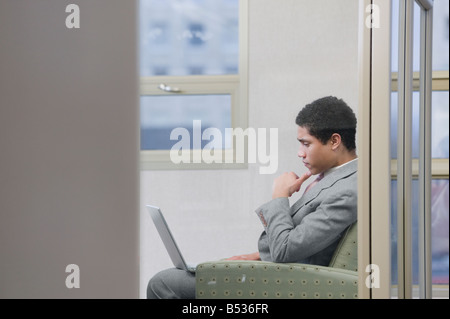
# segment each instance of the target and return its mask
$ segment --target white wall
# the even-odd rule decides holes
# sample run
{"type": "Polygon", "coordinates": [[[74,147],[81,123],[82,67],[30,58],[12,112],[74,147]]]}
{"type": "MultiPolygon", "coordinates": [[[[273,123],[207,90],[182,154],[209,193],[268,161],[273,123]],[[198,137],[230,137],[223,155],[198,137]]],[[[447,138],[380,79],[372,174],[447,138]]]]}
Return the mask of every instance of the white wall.
{"type": "Polygon", "coordinates": [[[138,206],[139,202],[138,139],[138,93],[136,25],[135,0],[45,0],[0,0],[0,298],[137,298],[139,294],[138,206]],[[80,29],[66,29],[66,7],[71,2],[80,6],[80,29]],[[68,275],[65,271],[68,264],[77,264],[80,269],[80,288],[68,289],[65,284],[68,275]]]}
{"type": "MultiPolygon", "coordinates": [[[[238,254],[257,251],[257,239],[263,229],[253,210],[271,198],[271,187],[273,179],[282,172],[293,171],[300,174],[306,171],[297,155],[297,147],[295,117],[304,105],[326,95],[333,95],[343,98],[356,112],[358,97],[357,75],[358,47],[358,0],[319,0],[315,1],[299,0],[249,0],[249,126],[255,128],[279,128],[279,169],[275,175],[260,175],[256,164],[245,170],[169,171],[141,171],[141,297],[145,297],[147,281],[157,272],[173,266],[145,209],[146,203],[160,206],[187,260],[195,262],[223,258],[238,254]]],[[[291,199],[296,200],[300,193],[291,199]]]]}

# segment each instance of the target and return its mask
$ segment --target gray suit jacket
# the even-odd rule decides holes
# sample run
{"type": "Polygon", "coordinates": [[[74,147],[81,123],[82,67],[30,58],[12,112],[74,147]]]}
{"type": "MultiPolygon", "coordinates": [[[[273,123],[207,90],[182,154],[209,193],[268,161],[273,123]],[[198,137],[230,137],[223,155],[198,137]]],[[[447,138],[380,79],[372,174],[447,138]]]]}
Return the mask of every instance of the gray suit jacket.
{"type": "Polygon", "coordinates": [[[288,198],[277,198],[259,207],[256,211],[262,222],[265,229],[260,238],[258,244],[261,260],[282,263],[304,263],[327,266],[346,228],[357,220],[357,168],[358,164],[356,160],[328,174],[305,194],[291,207],[288,198]]]}

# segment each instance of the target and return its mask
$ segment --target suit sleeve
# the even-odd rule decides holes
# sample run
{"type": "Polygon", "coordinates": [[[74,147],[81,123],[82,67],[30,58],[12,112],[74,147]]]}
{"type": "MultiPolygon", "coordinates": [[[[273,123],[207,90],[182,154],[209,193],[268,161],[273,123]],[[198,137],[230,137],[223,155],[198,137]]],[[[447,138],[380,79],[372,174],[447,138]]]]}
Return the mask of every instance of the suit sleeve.
{"type": "MultiPolygon", "coordinates": [[[[319,252],[327,247],[337,240],[342,232],[352,223],[356,220],[356,193],[348,190],[345,191],[335,192],[330,191],[325,194],[324,199],[307,215],[301,220],[299,224],[295,225],[290,211],[289,200],[286,198],[278,198],[273,200],[262,206],[256,211],[261,220],[268,238],[269,247],[272,261],[282,263],[297,262],[313,255],[319,252]]],[[[315,205],[313,201],[307,205],[315,205]]]]}

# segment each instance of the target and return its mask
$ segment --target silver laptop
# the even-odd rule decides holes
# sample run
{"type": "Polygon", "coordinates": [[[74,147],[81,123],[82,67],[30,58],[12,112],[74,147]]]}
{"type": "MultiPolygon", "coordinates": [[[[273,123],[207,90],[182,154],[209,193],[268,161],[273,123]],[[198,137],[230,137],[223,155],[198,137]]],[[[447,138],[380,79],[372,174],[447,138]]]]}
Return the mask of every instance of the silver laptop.
{"type": "Polygon", "coordinates": [[[187,264],[184,259],[172,235],[163,215],[159,207],[148,205],[146,206],[163,242],[170,257],[175,267],[179,269],[185,270],[191,272],[195,272],[196,268],[196,265],[187,264]]]}

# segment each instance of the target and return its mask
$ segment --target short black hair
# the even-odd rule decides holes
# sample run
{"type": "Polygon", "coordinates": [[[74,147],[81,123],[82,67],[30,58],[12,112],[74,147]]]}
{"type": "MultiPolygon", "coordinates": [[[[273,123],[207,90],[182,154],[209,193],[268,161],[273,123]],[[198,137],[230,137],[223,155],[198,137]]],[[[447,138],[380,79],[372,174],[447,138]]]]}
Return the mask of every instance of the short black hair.
{"type": "Polygon", "coordinates": [[[320,140],[322,144],[326,144],[334,133],[339,134],[346,148],[350,151],[357,149],[355,140],[357,119],[352,109],[341,99],[332,96],[328,96],[317,100],[305,106],[299,113],[296,119],[296,124],[307,129],[311,135],[320,140]]]}

